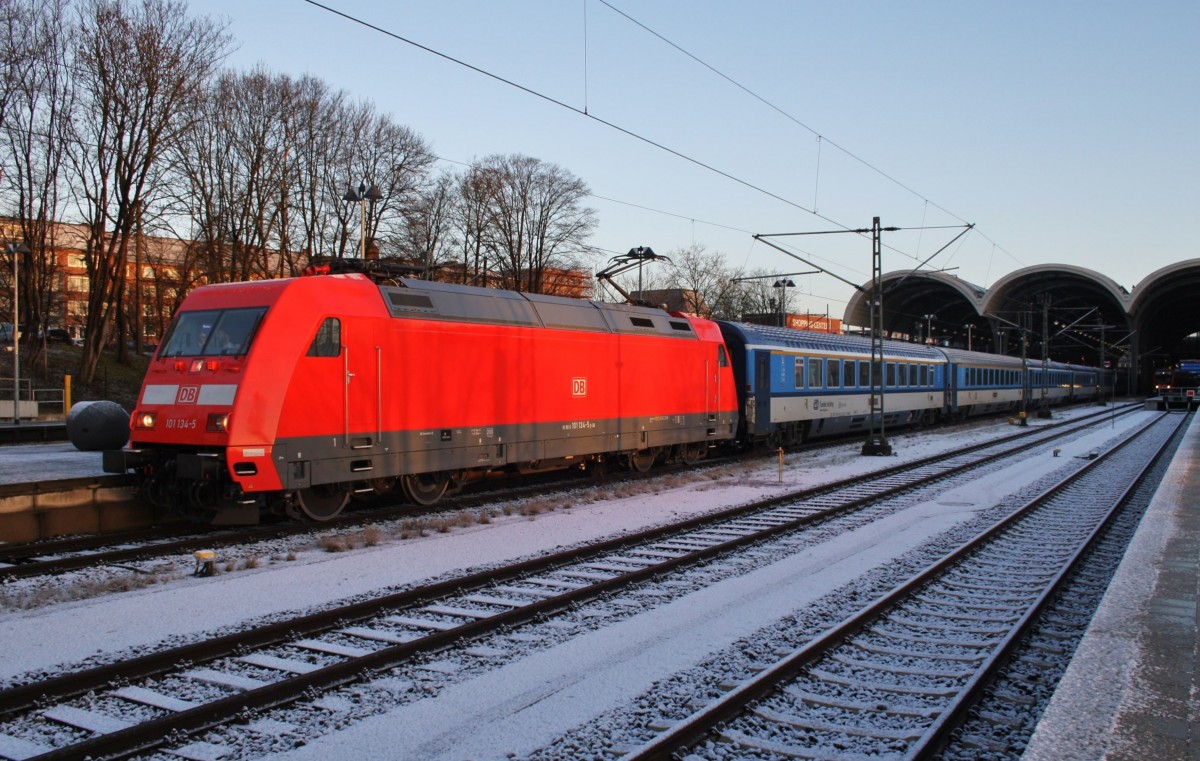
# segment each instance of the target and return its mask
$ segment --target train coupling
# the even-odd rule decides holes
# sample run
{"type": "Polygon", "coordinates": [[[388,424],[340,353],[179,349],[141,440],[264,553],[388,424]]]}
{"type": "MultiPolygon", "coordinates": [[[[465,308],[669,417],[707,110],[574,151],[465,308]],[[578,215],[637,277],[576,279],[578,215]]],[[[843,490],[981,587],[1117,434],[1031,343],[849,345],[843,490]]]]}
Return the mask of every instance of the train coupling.
{"type": "Polygon", "coordinates": [[[135,449],[117,449],[115,450],[103,450],[102,455],[102,466],[105,473],[125,474],[130,470],[140,468],[153,463],[148,451],[135,449]]]}

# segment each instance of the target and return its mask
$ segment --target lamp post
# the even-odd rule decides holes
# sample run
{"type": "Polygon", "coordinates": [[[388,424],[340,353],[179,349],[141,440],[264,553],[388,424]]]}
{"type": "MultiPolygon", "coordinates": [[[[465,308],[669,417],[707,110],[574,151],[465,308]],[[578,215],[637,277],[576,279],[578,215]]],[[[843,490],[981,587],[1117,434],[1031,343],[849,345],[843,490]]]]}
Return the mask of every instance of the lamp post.
{"type": "Polygon", "coordinates": [[[932,334],[932,320],[937,318],[935,314],[926,314],[922,316],[926,323],[926,334],[924,343],[928,345],[933,345],[932,334]]]}
{"type": "Polygon", "coordinates": [[[972,332],[975,326],[971,323],[965,325],[968,337],[968,351],[972,351],[972,332]]]}
{"type": "Polygon", "coordinates": [[[24,242],[16,243],[6,243],[6,249],[13,261],[13,307],[12,330],[11,334],[13,350],[13,423],[19,425],[20,421],[19,406],[19,288],[19,255],[32,253],[29,248],[24,242]]]}
{"type": "Polygon", "coordinates": [[[357,190],[351,186],[343,197],[344,201],[360,203],[360,259],[366,259],[366,237],[365,233],[366,223],[366,203],[369,199],[373,207],[375,202],[382,199],[383,195],[374,183],[368,188],[364,182],[360,182],[357,190]]]}
{"type": "Polygon", "coordinates": [[[795,287],[795,283],[789,279],[779,279],[772,286],[781,290],[779,305],[780,303],[780,327],[786,327],[786,291],[788,287],[795,287]]]}

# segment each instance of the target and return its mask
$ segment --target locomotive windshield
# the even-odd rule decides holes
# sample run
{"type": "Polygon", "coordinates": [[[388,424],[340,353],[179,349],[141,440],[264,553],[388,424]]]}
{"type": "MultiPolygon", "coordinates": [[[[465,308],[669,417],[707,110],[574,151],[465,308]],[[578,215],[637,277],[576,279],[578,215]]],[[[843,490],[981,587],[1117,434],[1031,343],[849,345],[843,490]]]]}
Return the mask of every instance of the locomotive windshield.
{"type": "Polygon", "coordinates": [[[238,356],[246,354],[259,324],[266,311],[266,307],[219,310],[205,310],[180,312],[159,353],[161,357],[194,356],[238,356]]]}

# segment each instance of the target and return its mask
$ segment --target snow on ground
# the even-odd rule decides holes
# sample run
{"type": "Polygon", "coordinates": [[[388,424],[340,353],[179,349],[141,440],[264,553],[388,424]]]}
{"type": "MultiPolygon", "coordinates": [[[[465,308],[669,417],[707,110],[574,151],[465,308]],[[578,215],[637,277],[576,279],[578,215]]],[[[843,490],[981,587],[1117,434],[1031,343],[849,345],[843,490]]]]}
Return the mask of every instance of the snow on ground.
{"type": "MultiPolygon", "coordinates": [[[[1190,535],[1185,513],[1198,507],[1187,498],[1186,487],[1195,482],[1195,470],[1200,467],[1195,448],[1182,445],[1148,509],[1153,517],[1142,521],[1094,617],[1023,757],[1032,761],[1086,761],[1099,758],[1146,758],[1156,754],[1131,744],[1144,741],[1154,733],[1138,734],[1123,722],[1136,727],[1145,720],[1141,713],[1160,718],[1164,725],[1190,712],[1178,706],[1157,706],[1146,702],[1162,692],[1138,683],[1145,665],[1164,669],[1144,640],[1154,623],[1147,611],[1155,606],[1179,605],[1185,618],[1194,615],[1194,601],[1155,597],[1160,574],[1171,562],[1169,544],[1190,535]]],[[[1200,420],[1194,419],[1186,435],[1194,441],[1200,439],[1200,420]]],[[[1190,711],[1193,716],[1200,707],[1200,697],[1192,690],[1190,711]]],[[[1194,669],[1177,675],[1196,684],[1194,669]]]]}
{"type": "MultiPolygon", "coordinates": [[[[1045,455],[977,480],[970,489],[961,489],[762,568],[517,661],[446,689],[435,699],[420,700],[322,738],[285,756],[290,759],[499,758],[530,753],[577,725],[638,695],[654,682],[682,669],[899,555],[1032,482],[1097,450],[1121,429],[1144,423],[1150,413],[1138,412],[1063,446],[1060,456],[1045,455]]],[[[688,480],[677,488],[570,507],[532,517],[510,516],[490,523],[344,553],[304,552],[297,559],[203,579],[190,578],[155,587],[33,610],[0,612],[1,679],[80,661],[98,652],[144,648],[165,639],[224,629],[269,614],[312,609],[336,600],[416,582],[661,523],[947,451],[1015,431],[1000,421],[953,433],[937,431],[892,434],[893,458],[860,457],[860,443],[836,445],[820,452],[788,455],[780,480],[774,459],[730,481],[688,480]]],[[[1087,407],[1056,413],[1056,420],[1095,411],[1087,407]]]]}

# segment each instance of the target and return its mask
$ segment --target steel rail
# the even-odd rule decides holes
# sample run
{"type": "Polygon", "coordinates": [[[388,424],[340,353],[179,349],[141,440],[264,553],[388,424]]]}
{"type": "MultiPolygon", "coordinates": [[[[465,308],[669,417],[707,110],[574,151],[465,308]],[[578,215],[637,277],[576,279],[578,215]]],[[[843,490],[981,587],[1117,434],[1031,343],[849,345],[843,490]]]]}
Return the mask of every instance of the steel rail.
{"type": "MultiPolygon", "coordinates": [[[[107,535],[91,535],[0,546],[0,563],[11,564],[0,568],[0,583],[6,580],[58,574],[79,569],[151,560],[169,555],[234,546],[248,542],[269,540],[371,522],[416,516],[453,509],[466,509],[495,497],[490,494],[478,494],[439,504],[428,510],[414,510],[411,505],[379,507],[373,510],[349,512],[330,521],[321,523],[292,523],[235,530],[223,529],[204,535],[202,526],[169,526],[165,536],[182,533],[190,536],[140,546],[112,548],[114,544],[153,540],[161,529],[144,529],[107,535]],[[64,557],[46,557],[53,555],[68,555],[64,557]]],[[[961,451],[968,452],[1113,414],[1126,415],[1141,409],[1141,405],[1127,405],[1008,435],[961,451]]],[[[545,484],[532,487],[515,487],[519,489],[543,489],[545,484]]],[[[885,476],[893,469],[883,469],[875,474],[885,476]]]]}
{"type": "MultiPolygon", "coordinates": [[[[488,570],[316,614],[258,627],[251,633],[237,633],[67,675],[45,679],[39,682],[0,690],[0,719],[44,699],[67,699],[121,678],[143,678],[167,671],[175,662],[200,662],[218,658],[240,647],[261,647],[286,641],[290,632],[312,633],[328,629],[340,620],[362,620],[388,608],[408,607],[500,580],[511,580],[638,544],[661,540],[670,536],[770,509],[790,502],[822,496],[944,462],[946,455],[941,454],[815,487],[800,490],[616,538],[582,548],[567,550],[494,570],[488,570]]],[[[772,533],[779,533],[829,517],[833,513],[852,509],[889,493],[878,491],[782,526],[772,533]]],[[[959,450],[955,457],[1027,438],[1028,432],[995,441],[986,442],[959,450]]],[[[953,474],[947,470],[895,488],[913,488],[953,474]]],[[[721,552],[767,537],[765,533],[720,545],[721,552]]],[[[1005,450],[966,465],[973,468],[1012,453],[1005,450]]],[[[1065,436],[1090,424],[1081,424],[1056,433],[1065,436]]],[[[1046,425],[1034,433],[1051,429],[1046,425]]]]}
{"type": "MultiPolygon", "coordinates": [[[[766,697],[793,679],[804,669],[863,629],[897,604],[991,541],[999,534],[1022,519],[1049,498],[1090,473],[1163,419],[1164,414],[1142,428],[1123,442],[1057,483],[969,541],[879,598],[874,603],[819,634],[799,649],[699,711],[684,719],[642,746],[622,756],[620,761],[644,761],[679,758],[691,747],[706,738],[712,730],[740,716],[747,706],[766,697]]],[[[954,728],[939,726],[934,734],[939,739],[954,728]]],[[[994,656],[986,662],[991,666],[1003,660],[994,656]]],[[[1010,634],[1005,641],[1018,642],[1019,638],[1010,634]]],[[[969,705],[954,710],[965,711],[969,705]]]]}
{"type": "MultiPolygon", "coordinates": [[[[278,680],[267,685],[119,731],[94,737],[38,757],[46,759],[128,754],[156,746],[166,735],[192,732],[224,722],[246,709],[266,708],[294,700],[312,689],[327,689],[361,677],[363,673],[400,662],[417,653],[432,650],[506,626],[515,625],[686,565],[761,541],[894,493],[949,476],[954,471],[942,471],[841,505],[798,518],[746,536],[735,538],[582,588],[515,609],[485,617],[407,643],[391,646],[301,675],[278,680]]],[[[239,649],[285,644],[301,636],[342,627],[351,622],[379,615],[381,611],[417,605],[557,568],[637,544],[651,542],[791,502],[802,497],[831,492],[841,484],[859,485],[864,478],[853,478],[831,485],[781,496],[682,522],[523,562],[501,569],[486,571],[304,617],[286,621],[89,670],[80,675],[66,675],[0,693],[0,714],[11,714],[39,702],[66,700],[118,680],[139,679],[175,670],[181,661],[194,665],[230,655],[239,649]]],[[[941,455],[886,470],[898,472],[945,459],[941,455]]],[[[993,453],[961,467],[961,471],[1013,453],[1009,451],[993,453]]],[[[999,444],[990,441],[973,449],[995,448],[999,444]]],[[[1065,436],[1076,428],[1054,434],[1065,436]]]]}
{"type": "Polygon", "coordinates": [[[1176,445],[1191,418],[1189,413],[1114,501],[1112,506],[1029,608],[994,652],[982,665],[950,706],[941,714],[916,743],[906,758],[914,761],[933,758],[957,728],[962,725],[968,713],[1005,664],[1020,646],[1021,642],[1056,595],[1065,585],[1122,511],[1126,508],[1136,492],[1165,453],[1176,445]]]}

